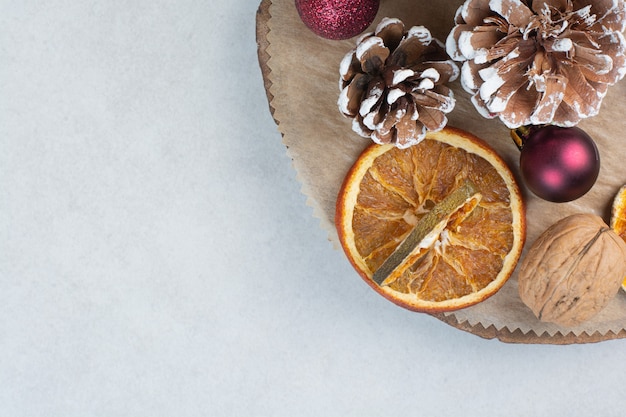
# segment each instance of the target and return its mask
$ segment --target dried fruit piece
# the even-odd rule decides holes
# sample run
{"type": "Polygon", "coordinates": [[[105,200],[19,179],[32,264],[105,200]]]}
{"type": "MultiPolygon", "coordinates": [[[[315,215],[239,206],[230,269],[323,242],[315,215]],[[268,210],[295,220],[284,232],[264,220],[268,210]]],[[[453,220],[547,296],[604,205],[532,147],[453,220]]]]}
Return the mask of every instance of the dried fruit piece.
{"type": "MultiPolygon", "coordinates": [[[[626,242],[626,184],[620,188],[613,201],[611,213],[610,227],[626,242]]],[[[626,275],[621,287],[626,291],[626,275]]]]}
{"type": "Polygon", "coordinates": [[[423,139],[427,131],[438,131],[447,124],[446,114],[454,108],[455,102],[452,90],[446,86],[447,82],[455,80],[459,74],[459,69],[446,53],[444,45],[432,36],[429,30],[422,26],[415,26],[406,31],[403,22],[398,19],[384,18],[373,33],[362,36],[357,42],[356,48],[346,55],[340,65],[340,94],[337,106],[343,115],[353,119],[353,131],[380,144],[393,144],[398,147],[405,148],[416,144],[423,139]]]}
{"type": "Polygon", "coordinates": [[[376,271],[372,278],[377,284],[382,285],[395,280],[428,251],[431,244],[441,238],[441,233],[447,228],[454,228],[452,221],[460,223],[476,206],[480,200],[481,196],[475,186],[470,180],[466,180],[462,185],[450,194],[423,216],[414,228],[402,242],[376,271]]]}
{"type": "Polygon", "coordinates": [[[626,244],[600,217],[590,214],[575,214],[560,220],[548,228],[533,244],[522,262],[518,279],[519,293],[522,300],[533,312],[539,320],[554,323],[567,327],[579,325],[600,312],[611,300],[619,289],[626,273],[626,244]]]}
{"type": "Polygon", "coordinates": [[[626,13],[623,1],[555,0],[532,1],[528,0],[466,0],[457,13],[454,27],[447,38],[446,46],[451,58],[463,62],[461,80],[463,86],[472,96],[472,102],[482,115],[489,118],[498,117],[509,129],[527,125],[553,124],[564,127],[574,126],[582,119],[597,114],[608,87],[623,78],[626,72],[626,42],[622,33],[626,26],[626,13]]]}
{"type": "Polygon", "coordinates": [[[612,206],[610,226],[619,236],[626,240],[626,185],[623,185],[615,196],[612,206]]]}
{"type": "Polygon", "coordinates": [[[368,285],[380,294],[399,305],[412,310],[431,312],[455,310],[475,304],[496,293],[511,275],[520,256],[525,237],[525,218],[523,204],[519,189],[511,172],[496,152],[478,138],[457,129],[446,128],[441,131],[428,133],[423,141],[417,145],[406,149],[400,149],[390,145],[372,145],[363,152],[346,177],[338,197],[335,221],[340,242],[349,260],[368,285]],[[396,278],[385,281],[381,287],[372,278],[374,274],[423,217],[462,184],[469,179],[482,196],[477,205],[467,204],[453,215],[442,230],[427,247],[427,252],[396,278]]]}

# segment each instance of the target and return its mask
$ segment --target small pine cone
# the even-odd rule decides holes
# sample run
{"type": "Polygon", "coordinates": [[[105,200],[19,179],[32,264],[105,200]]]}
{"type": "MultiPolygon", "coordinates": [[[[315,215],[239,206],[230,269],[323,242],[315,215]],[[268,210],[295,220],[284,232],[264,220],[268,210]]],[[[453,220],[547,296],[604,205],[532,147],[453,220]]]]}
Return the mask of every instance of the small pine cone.
{"type": "Polygon", "coordinates": [[[406,31],[403,23],[398,19],[384,18],[373,33],[365,34],[358,39],[356,48],[347,54],[340,64],[340,86],[341,92],[338,102],[339,109],[345,116],[353,119],[353,130],[363,137],[368,137],[378,144],[392,143],[399,148],[406,148],[420,142],[428,131],[441,130],[447,123],[446,114],[454,108],[455,103],[453,92],[445,84],[456,79],[461,72],[447,54],[443,43],[432,37],[428,29],[419,25],[406,31]]]}
{"type": "Polygon", "coordinates": [[[452,58],[463,63],[461,71],[461,84],[472,96],[472,101],[478,111],[486,118],[498,117],[506,126],[513,129],[525,125],[553,124],[564,127],[574,126],[582,119],[596,115],[609,86],[621,80],[626,73],[626,43],[622,33],[626,26],[626,14],[624,0],[467,0],[458,10],[454,27],[447,38],[446,49],[452,58]]]}

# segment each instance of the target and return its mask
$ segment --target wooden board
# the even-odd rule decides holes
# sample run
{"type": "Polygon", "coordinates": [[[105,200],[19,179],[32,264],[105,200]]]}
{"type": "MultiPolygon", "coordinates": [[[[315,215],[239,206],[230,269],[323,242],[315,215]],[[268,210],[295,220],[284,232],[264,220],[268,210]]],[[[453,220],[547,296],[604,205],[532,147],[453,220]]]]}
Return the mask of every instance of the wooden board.
{"type": "MultiPolygon", "coordinates": [[[[275,16],[293,18],[293,0],[262,0],[257,12],[256,31],[259,63],[261,68],[270,111],[283,136],[283,140],[292,158],[300,180],[303,184],[303,190],[322,221],[322,226],[328,228],[332,221],[328,198],[339,186],[336,178],[329,180],[329,184],[321,184],[322,190],[327,185],[330,190],[328,194],[320,195],[319,188],[310,187],[309,180],[310,173],[302,168],[301,159],[306,159],[302,153],[293,152],[293,144],[304,138],[290,138],[293,127],[298,128],[298,123],[309,123],[300,121],[286,120],[284,115],[280,121],[276,116],[277,107],[273,90],[282,86],[275,86],[272,80],[274,68],[280,68],[280,79],[289,76],[289,71],[304,71],[301,66],[296,67],[291,56],[272,56],[267,52],[270,48],[270,31],[275,16]],[[288,121],[291,125],[289,129],[281,129],[288,121]]],[[[460,320],[456,315],[436,314],[436,318],[456,328],[487,339],[496,339],[509,343],[556,344],[593,343],[626,337],[626,330],[622,328],[602,331],[586,330],[582,332],[569,331],[565,329],[557,331],[543,331],[534,329],[523,331],[519,328],[512,329],[507,326],[485,325],[464,317],[460,320]]],[[[537,225],[529,234],[528,246],[545,226],[551,224],[555,218],[574,212],[589,211],[607,217],[609,202],[605,201],[613,189],[617,190],[622,181],[626,183],[626,167],[615,173],[618,178],[610,178],[608,183],[603,184],[603,194],[591,195],[574,204],[561,205],[557,207],[538,200],[527,194],[527,200],[529,221],[537,225]],[[589,201],[597,202],[593,208],[589,201]],[[588,211],[584,204],[590,206],[588,211]]],[[[601,139],[600,145],[606,148],[618,140],[620,126],[616,126],[615,120],[619,120],[620,109],[610,107],[621,99],[626,89],[623,84],[612,87],[617,90],[606,98],[603,110],[605,117],[581,126],[601,139]]],[[[466,106],[455,119],[451,118],[457,127],[472,129],[479,125],[483,127],[486,123],[475,115],[467,101],[456,105],[466,106]]],[[[302,32],[289,33],[293,36],[302,36],[302,48],[306,49],[307,45],[319,41],[301,24],[302,32]]],[[[618,314],[618,321],[623,319],[626,327],[626,301],[620,299],[622,303],[611,310],[613,315],[618,314]]],[[[487,136],[507,132],[502,127],[492,123],[485,131],[487,136]]],[[[391,0],[381,2],[381,10],[394,10],[391,0]]],[[[431,2],[430,13],[439,13],[440,5],[431,2]]],[[[440,37],[447,29],[439,26],[434,33],[440,37]]],[[[459,6],[463,2],[457,0],[454,5],[448,5],[448,11],[459,6]]],[[[622,164],[618,157],[616,161],[609,161],[609,165],[617,166],[622,164]]],[[[612,168],[603,162],[605,172],[600,174],[608,178],[606,171],[612,168]]],[[[514,158],[503,155],[510,164],[516,163],[514,158]]],[[[411,19],[429,19],[422,16],[415,18],[412,13],[411,19]]],[[[287,115],[291,114],[286,109],[278,107],[287,115]]],[[[506,147],[503,153],[510,152],[506,147]]],[[[333,240],[331,231],[329,239],[333,240]]]]}

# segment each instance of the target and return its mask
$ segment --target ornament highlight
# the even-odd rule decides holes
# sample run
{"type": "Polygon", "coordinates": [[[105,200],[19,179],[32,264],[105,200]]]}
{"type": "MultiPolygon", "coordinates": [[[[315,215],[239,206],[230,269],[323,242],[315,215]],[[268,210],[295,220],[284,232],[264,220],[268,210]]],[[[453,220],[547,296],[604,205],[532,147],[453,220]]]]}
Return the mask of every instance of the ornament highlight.
{"type": "Polygon", "coordinates": [[[379,0],[295,0],[295,5],[301,19],[305,25],[317,35],[329,39],[336,40],[349,39],[363,32],[373,21],[379,9],[379,0]]]}
{"type": "Polygon", "coordinates": [[[592,188],[598,176],[600,167],[600,158],[598,150],[593,140],[581,129],[577,127],[564,128],[552,126],[534,127],[519,129],[512,132],[514,138],[521,148],[520,161],[520,168],[524,181],[530,190],[539,197],[548,201],[560,203],[574,200],[580,198],[592,188]]]}

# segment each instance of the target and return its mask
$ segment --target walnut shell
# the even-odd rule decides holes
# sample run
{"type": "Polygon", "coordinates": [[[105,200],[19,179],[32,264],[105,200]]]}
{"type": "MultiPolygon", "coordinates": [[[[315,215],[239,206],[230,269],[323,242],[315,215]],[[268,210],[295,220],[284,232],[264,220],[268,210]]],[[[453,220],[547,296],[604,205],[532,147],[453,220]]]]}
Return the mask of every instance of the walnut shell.
{"type": "Polygon", "coordinates": [[[617,293],[626,274],[626,244],[600,217],[590,214],[575,214],[560,220],[551,226],[535,241],[522,262],[518,279],[520,296],[522,300],[541,321],[555,323],[565,327],[575,326],[589,319],[602,310],[617,293]]]}

